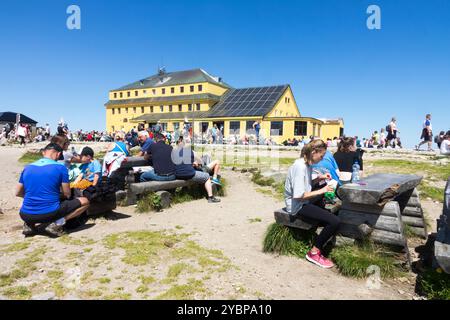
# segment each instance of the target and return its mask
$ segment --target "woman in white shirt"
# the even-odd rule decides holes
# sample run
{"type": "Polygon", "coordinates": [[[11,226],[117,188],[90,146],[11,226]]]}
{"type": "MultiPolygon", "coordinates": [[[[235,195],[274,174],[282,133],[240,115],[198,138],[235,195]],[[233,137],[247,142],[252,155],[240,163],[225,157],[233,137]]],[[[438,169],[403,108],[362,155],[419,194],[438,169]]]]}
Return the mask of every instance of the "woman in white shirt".
{"type": "Polygon", "coordinates": [[[321,189],[312,191],[312,185],[323,180],[330,180],[331,176],[329,173],[317,176],[316,180],[312,180],[312,165],[320,162],[323,158],[327,150],[327,144],[321,140],[314,140],[303,147],[300,157],[289,169],[285,184],[285,191],[284,193],[287,212],[294,216],[299,216],[303,221],[324,226],[324,228],[316,239],[313,247],[306,255],[307,260],[323,268],[330,268],[334,266],[331,260],[324,257],[321,252],[326,244],[337,232],[340,222],[339,218],[328,211],[310,202],[318,198],[323,197],[325,193],[334,191],[333,187],[327,185],[321,189]]]}

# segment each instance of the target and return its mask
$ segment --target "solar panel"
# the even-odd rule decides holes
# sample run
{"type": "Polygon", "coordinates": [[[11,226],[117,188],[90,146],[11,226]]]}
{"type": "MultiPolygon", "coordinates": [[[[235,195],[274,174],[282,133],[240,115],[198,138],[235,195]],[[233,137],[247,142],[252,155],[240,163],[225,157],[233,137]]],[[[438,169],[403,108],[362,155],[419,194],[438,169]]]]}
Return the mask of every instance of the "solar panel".
{"type": "Polygon", "coordinates": [[[274,86],[272,87],[260,87],[256,88],[234,89],[228,92],[217,105],[212,108],[209,112],[210,116],[219,117],[228,116],[232,117],[245,116],[250,116],[263,115],[269,112],[274,106],[286,88],[286,86],[274,86]]]}

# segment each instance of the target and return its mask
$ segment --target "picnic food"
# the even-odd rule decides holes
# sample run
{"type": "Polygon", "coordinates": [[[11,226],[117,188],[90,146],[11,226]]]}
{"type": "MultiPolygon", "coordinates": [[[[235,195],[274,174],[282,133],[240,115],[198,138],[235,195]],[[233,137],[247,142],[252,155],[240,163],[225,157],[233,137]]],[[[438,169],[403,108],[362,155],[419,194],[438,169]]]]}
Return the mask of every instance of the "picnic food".
{"type": "Polygon", "coordinates": [[[78,182],[76,182],[70,183],[70,188],[85,189],[93,185],[93,183],[88,180],[84,179],[83,179],[78,182]]]}

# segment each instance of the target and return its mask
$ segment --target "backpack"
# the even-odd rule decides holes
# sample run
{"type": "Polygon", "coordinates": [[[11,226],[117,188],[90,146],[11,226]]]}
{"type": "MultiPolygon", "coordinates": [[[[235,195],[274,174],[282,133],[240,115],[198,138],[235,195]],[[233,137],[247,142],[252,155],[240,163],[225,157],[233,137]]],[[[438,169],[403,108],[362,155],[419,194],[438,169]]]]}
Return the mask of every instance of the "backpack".
{"type": "Polygon", "coordinates": [[[385,129],[386,129],[387,132],[390,132],[391,130],[391,126],[389,125],[391,124],[387,125],[385,129]]]}

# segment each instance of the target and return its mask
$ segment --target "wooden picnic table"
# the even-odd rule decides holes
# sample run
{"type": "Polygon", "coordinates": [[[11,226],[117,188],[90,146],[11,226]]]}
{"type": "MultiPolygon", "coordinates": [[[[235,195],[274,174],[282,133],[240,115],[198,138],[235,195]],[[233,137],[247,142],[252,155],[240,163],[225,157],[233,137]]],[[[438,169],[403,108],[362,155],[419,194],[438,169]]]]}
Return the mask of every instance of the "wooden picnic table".
{"type": "Polygon", "coordinates": [[[421,183],[422,177],[417,175],[389,174],[382,173],[369,176],[363,179],[358,184],[346,184],[339,188],[337,193],[343,202],[342,208],[338,214],[341,221],[339,232],[343,236],[355,239],[369,238],[375,242],[392,246],[399,248],[406,252],[408,251],[404,225],[414,228],[426,228],[426,226],[417,193],[414,189],[421,183]],[[404,211],[409,215],[403,215],[404,211]]]}

